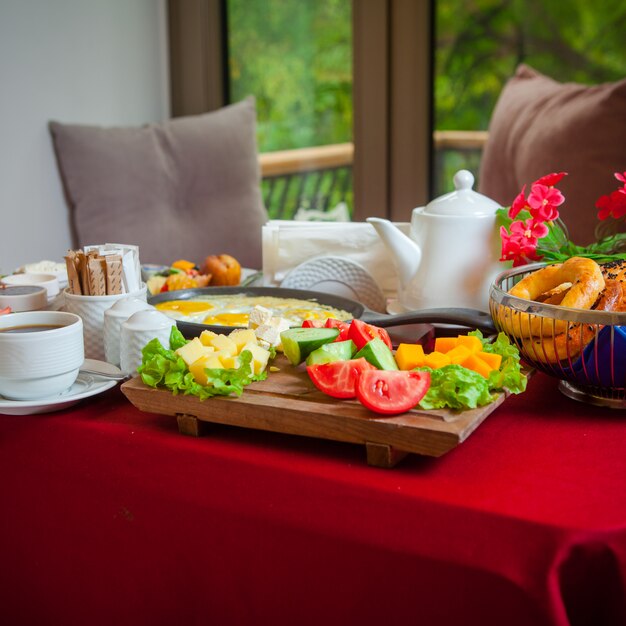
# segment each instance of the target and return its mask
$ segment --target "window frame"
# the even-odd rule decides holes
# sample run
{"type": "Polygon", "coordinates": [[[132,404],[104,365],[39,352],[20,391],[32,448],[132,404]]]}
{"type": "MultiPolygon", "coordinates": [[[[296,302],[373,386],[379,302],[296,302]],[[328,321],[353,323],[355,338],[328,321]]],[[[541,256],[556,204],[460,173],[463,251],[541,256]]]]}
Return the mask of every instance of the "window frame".
{"type": "MultiPolygon", "coordinates": [[[[359,222],[369,216],[385,217],[395,221],[409,221],[412,209],[429,201],[432,185],[433,141],[433,29],[434,0],[352,0],[353,41],[353,139],[355,148],[353,165],[354,219],[359,222]]],[[[225,0],[168,0],[168,20],[172,116],[192,115],[217,109],[228,103],[227,56],[227,21],[225,0]]]]}

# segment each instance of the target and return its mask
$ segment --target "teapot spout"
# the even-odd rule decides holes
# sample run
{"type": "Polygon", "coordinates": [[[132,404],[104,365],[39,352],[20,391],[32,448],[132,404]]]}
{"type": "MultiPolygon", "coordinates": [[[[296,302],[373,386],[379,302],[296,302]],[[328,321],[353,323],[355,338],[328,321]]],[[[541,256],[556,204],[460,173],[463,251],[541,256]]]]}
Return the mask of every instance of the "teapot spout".
{"type": "Polygon", "coordinates": [[[365,220],[370,223],[374,227],[381,238],[384,244],[393,257],[397,267],[401,290],[405,289],[416,274],[420,264],[422,256],[422,251],[418,244],[412,239],[406,235],[390,221],[385,219],[374,217],[370,217],[365,220]]]}

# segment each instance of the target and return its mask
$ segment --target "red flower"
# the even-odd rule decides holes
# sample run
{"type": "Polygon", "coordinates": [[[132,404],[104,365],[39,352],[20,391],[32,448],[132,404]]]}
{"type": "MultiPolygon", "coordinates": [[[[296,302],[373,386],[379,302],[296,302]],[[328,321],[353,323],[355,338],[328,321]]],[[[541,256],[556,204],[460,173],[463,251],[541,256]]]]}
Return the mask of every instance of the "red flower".
{"type": "Polygon", "coordinates": [[[601,196],[596,203],[596,207],[599,209],[598,218],[602,220],[612,217],[618,219],[626,215],[626,190],[622,187],[621,189],[615,190],[608,195],[601,196]]]}
{"type": "Polygon", "coordinates": [[[616,172],[614,175],[617,180],[624,183],[624,188],[626,188],[626,171],[622,173],[621,174],[616,172]]]}
{"type": "Polygon", "coordinates": [[[528,219],[523,222],[519,221],[511,223],[510,228],[511,234],[516,234],[531,241],[536,245],[537,240],[544,237],[548,234],[549,230],[545,223],[530,219],[528,219]]]}
{"type": "Polygon", "coordinates": [[[520,211],[528,207],[524,193],[526,185],[524,185],[521,191],[518,195],[514,200],[509,210],[508,215],[512,220],[518,215],[520,211]]]}
{"type": "MultiPolygon", "coordinates": [[[[534,261],[540,260],[541,257],[536,253],[537,237],[533,236],[532,230],[526,229],[526,223],[521,221],[511,223],[511,234],[509,234],[505,228],[501,227],[500,231],[502,243],[502,255],[499,261],[513,261],[513,268],[534,261]]],[[[525,222],[531,222],[530,219],[525,222]]]]}
{"type": "Polygon", "coordinates": [[[531,208],[531,215],[538,221],[553,221],[559,217],[559,213],[557,207],[564,202],[564,196],[558,189],[541,184],[534,184],[531,189],[531,192],[528,198],[528,203],[531,208]]]}
{"type": "Polygon", "coordinates": [[[550,187],[555,185],[563,179],[568,174],[565,172],[561,172],[559,173],[552,173],[544,176],[539,179],[533,183],[533,186],[537,184],[544,185],[550,187]]]}

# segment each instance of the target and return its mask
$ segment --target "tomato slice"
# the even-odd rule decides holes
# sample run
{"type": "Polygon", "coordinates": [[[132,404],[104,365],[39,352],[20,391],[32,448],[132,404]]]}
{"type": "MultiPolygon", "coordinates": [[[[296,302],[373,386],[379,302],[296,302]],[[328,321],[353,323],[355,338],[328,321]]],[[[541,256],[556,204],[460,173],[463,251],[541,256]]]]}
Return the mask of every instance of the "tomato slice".
{"type": "Polygon", "coordinates": [[[394,371],[374,369],[362,372],[357,381],[356,390],[356,396],[361,403],[369,409],[380,414],[393,415],[405,412],[417,405],[426,393],[430,385],[430,372],[424,371],[394,371]]]}
{"type": "Polygon", "coordinates": [[[345,399],[356,397],[356,384],[358,380],[363,372],[376,369],[370,363],[363,358],[341,361],[336,361],[328,363],[311,365],[306,368],[310,378],[314,385],[321,391],[332,397],[345,399]]]}
{"type": "Polygon", "coordinates": [[[372,325],[366,323],[361,320],[355,319],[350,324],[347,338],[353,340],[359,350],[373,338],[379,338],[384,341],[387,346],[392,350],[392,343],[389,334],[385,329],[372,325]]]}
{"type": "Polygon", "coordinates": [[[320,328],[325,326],[324,320],[320,320],[308,319],[302,322],[301,327],[306,328],[320,328]]]}
{"type": "Polygon", "coordinates": [[[343,341],[348,339],[348,335],[350,327],[350,323],[339,320],[332,318],[327,318],[325,323],[325,327],[332,328],[337,328],[341,331],[339,335],[335,341],[343,341]]]}

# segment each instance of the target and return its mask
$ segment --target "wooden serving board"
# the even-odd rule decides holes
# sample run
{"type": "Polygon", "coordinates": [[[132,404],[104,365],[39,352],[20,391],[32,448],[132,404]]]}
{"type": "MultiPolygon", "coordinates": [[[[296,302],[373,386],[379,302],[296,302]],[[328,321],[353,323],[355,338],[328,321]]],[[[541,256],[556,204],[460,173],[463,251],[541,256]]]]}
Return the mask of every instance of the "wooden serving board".
{"type": "Polygon", "coordinates": [[[176,416],[180,433],[196,436],[203,434],[204,424],[208,422],[366,445],[368,464],[380,467],[392,467],[409,453],[439,457],[461,443],[506,399],[503,393],[492,404],[476,409],[457,412],[445,409],[428,411],[414,409],[398,416],[384,417],[369,411],[356,400],[339,400],[331,398],[315,388],[302,366],[297,368],[290,365],[282,354],[273,361],[280,371],[270,372],[266,380],[254,383],[246,387],[241,397],[214,397],[203,401],[194,396],[175,395],[168,391],[149,387],[137,377],[125,382],[121,388],[126,397],[141,411],[176,416]]]}

